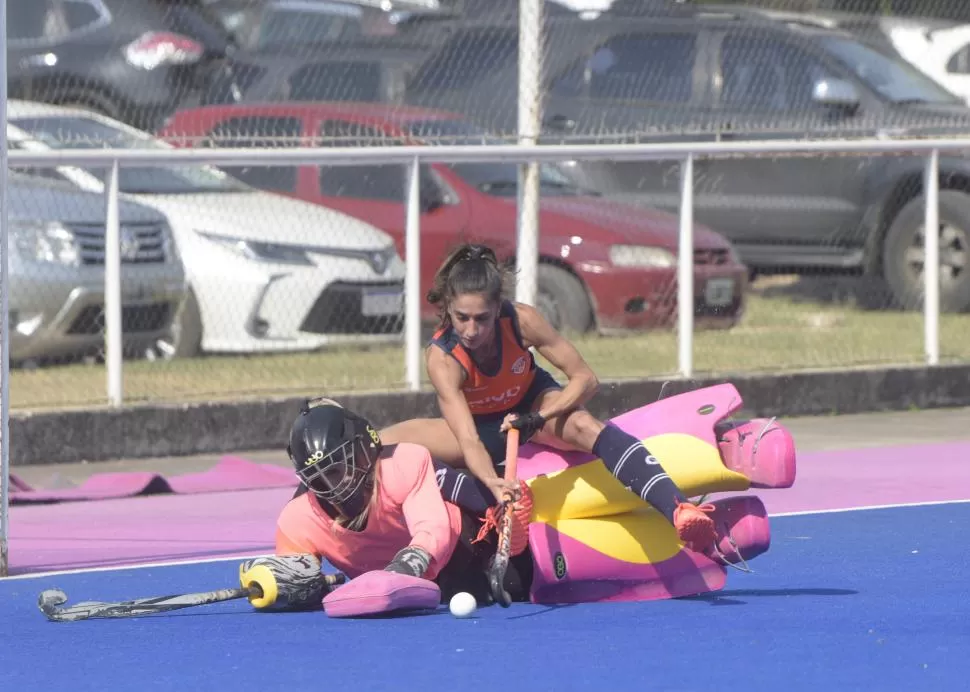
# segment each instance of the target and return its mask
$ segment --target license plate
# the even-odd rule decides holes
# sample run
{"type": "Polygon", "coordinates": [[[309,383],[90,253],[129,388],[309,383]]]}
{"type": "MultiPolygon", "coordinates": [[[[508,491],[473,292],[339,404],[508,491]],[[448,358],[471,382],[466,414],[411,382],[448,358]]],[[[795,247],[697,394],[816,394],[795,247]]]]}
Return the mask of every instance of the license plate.
{"type": "Polygon", "coordinates": [[[366,317],[396,315],[401,314],[404,296],[403,290],[365,290],[362,296],[361,312],[366,317]]]}
{"type": "Polygon", "coordinates": [[[734,295],[734,279],[711,279],[707,281],[705,289],[705,301],[708,305],[720,307],[728,305],[732,302],[734,295]]]}

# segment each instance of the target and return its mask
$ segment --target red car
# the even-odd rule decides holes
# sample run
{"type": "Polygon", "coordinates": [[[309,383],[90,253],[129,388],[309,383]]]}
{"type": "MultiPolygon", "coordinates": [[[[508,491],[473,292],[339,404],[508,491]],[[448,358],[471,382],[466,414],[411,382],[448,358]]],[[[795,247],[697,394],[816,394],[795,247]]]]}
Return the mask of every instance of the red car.
{"type": "MultiPolygon", "coordinates": [[[[579,332],[625,330],[672,325],[676,319],[678,218],[665,212],[603,200],[573,184],[566,165],[542,165],[538,290],[537,306],[558,329],[579,332]]],[[[380,104],[287,102],[274,104],[232,104],[182,110],[171,117],[157,135],[173,145],[234,147],[423,144],[430,138],[451,143],[488,142],[485,132],[458,116],[439,111],[380,104]]],[[[421,292],[426,292],[443,257],[458,241],[475,240],[490,244],[503,256],[514,261],[516,249],[517,166],[513,163],[425,164],[421,172],[421,292]]],[[[226,168],[227,172],[258,188],[270,190],[333,208],[367,221],[392,235],[404,257],[405,233],[405,171],[402,165],[308,166],[226,168]]],[[[732,327],[742,315],[749,274],[724,236],[698,224],[695,228],[695,313],[698,326],[732,327]]],[[[433,310],[427,305],[422,316],[433,319],[433,310]]]]}

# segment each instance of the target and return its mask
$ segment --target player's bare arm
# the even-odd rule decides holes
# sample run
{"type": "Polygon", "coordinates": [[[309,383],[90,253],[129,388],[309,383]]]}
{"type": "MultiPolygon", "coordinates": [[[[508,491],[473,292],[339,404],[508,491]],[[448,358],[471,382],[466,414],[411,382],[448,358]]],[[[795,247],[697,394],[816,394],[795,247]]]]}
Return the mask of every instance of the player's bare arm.
{"type": "Polygon", "coordinates": [[[560,395],[549,402],[548,406],[538,412],[546,421],[571,411],[585,404],[595,393],[598,387],[598,378],[573,344],[565,338],[533,307],[525,304],[515,303],[516,310],[523,339],[528,347],[533,347],[554,366],[567,376],[568,382],[560,395]]]}
{"type": "Polygon", "coordinates": [[[438,349],[430,349],[427,358],[427,368],[430,379],[437,393],[439,406],[442,414],[456,438],[462,451],[465,465],[472,474],[488,486],[498,498],[506,484],[497,474],[487,450],[479,437],[474,420],[461,388],[465,374],[461,366],[454,358],[438,349]]]}

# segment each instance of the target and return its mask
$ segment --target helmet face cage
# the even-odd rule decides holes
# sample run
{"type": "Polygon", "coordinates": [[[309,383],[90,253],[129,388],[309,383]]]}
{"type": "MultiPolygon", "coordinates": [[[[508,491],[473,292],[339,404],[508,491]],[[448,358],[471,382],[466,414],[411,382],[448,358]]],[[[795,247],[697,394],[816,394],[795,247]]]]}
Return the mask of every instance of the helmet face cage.
{"type": "Polygon", "coordinates": [[[372,466],[360,435],[356,435],[328,453],[319,450],[310,454],[302,468],[297,473],[309,489],[319,498],[335,506],[339,509],[356,495],[365,481],[372,466]]]}
{"type": "Polygon", "coordinates": [[[370,499],[364,487],[382,450],[379,436],[366,420],[345,409],[331,400],[323,398],[307,402],[292,432],[288,452],[298,476],[310,492],[348,518],[356,518],[364,511],[370,499]]]}

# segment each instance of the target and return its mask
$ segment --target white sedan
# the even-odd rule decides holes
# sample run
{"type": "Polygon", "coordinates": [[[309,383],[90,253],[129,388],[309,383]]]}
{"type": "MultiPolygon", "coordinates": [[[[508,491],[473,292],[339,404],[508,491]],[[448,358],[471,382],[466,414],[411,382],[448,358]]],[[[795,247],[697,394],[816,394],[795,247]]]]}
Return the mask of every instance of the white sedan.
{"type": "MultiPolygon", "coordinates": [[[[174,344],[161,344],[163,350],[182,356],[205,352],[252,352],[308,350],[343,342],[381,342],[401,340],[404,264],[388,234],[365,222],[330,209],[251,188],[218,169],[204,166],[119,167],[119,190],[124,196],[160,210],[169,220],[191,289],[180,319],[174,344]]],[[[76,148],[171,148],[151,135],[87,110],[12,100],[8,104],[8,137],[10,149],[41,150],[76,148]]],[[[68,179],[85,190],[103,192],[108,169],[64,167],[31,170],[31,174],[68,179]]]]}

